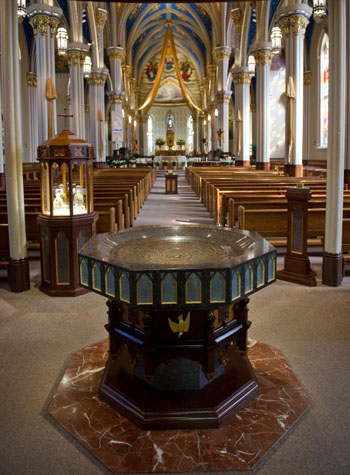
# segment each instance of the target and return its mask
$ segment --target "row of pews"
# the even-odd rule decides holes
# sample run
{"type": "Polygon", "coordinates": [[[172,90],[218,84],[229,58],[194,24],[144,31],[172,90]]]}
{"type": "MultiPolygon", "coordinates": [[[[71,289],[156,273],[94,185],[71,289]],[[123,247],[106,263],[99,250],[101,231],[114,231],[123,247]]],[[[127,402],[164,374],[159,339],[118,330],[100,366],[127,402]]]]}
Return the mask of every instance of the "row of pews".
{"type": "MultiPolygon", "coordinates": [[[[96,226],[96,233],[109,232],[125,229],[133,226],[133,223],[138,215],[142,206],[150,191],[156,178],[156,170],[152,168],[106,169],[99,168],[94,170],[94,208],[98,215],[96,226]]],[[[26,234],[29,248],[39,248],[40,238],[40,231],[37,221],[37,217],[41,212],[40,179],[39,181],[35,168],[32,173],[28,169],[24,178],[24,199],[26,234]]],[[[3,187],[0,191],[0,267],[7,267],[9,256],[9,242],[6,191],[3,187]]]]}
{"type": "MultiPolygon", "coordinates": [[[[217,224],[223,226],[235,227],[257,232],[266,238],[275,246],[285,246],[287,238],[287,201],[285,194],[288,187],[301,185],[309,187],[313,196],[309,202],[308,233],[308,245],[322,245],[325,232],[326,194],[326,178],[312,175],[300,178],[283,176],[277,171],[257,171],[253,169],[248,170],[240,167],[229,169],[225,168],[220,169],[206,168],[186,168],[186,177],[190,185],[206,207],[217,224]]],[[[343,250],[350,251],[350,190],[344,188],[343,235],[343,250]]]]}

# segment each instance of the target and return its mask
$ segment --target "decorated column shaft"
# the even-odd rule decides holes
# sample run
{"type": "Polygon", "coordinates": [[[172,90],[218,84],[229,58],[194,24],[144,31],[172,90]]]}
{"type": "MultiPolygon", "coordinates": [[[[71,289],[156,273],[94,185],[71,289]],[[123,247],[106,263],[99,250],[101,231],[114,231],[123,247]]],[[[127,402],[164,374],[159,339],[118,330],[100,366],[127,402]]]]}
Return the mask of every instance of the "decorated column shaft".
{"type": "Polygon", "coordinates": [[[269,102],[270,92],[270,69],[272,56],[271,49],[271,45],[267,43],[256,44],[256,48],[253,52],[256,62],[256,146],[256,169],[269,170],[270,168],[270,106],[269,102]]]}
{"type": "Polygon", "coordinates": [[[329,32],[329,126],[327,163],[327,191],[325,236],[322,279],[324,284],[334,286],[340,285],[342,281],[342,230],[343,208],[344,165],[345,143],[345,109],[344,105],[346,101],[346,44],[344,40],[346,33],[346,0],[330,0],[328,4],[329,12],[329,18],[328,22],[329,32]]]}
{"type": "Polygon", "coordinates": [[[279,23],[282,29],[285,41],[286,59],[286,89],[287,103],[286,126],[285,172],[291,176],[302,176],[303,128],[303,113],[304,67],[304,40],[305,30],[309,22],[309,18],[312,12],[311,7],[306,4],[299,4],[285,6],[280,11],[279,23]]]}
{"type": "Polygon", "coordinates": [[[198,141],[199,136],[198,131],[198,127],[199,121],[197,116],[193,115],[193,153],[196,154],[200,149],[198,141]]]}
{"type": "Polygon", "coordinates": [[[30,162],[35,162],[37,158],[38,134],[38,123],[37,119],[38,115],[37,87],[37,74],[30,72],[27,75],[28,94],[29,100],[29,135],[30,145],[29,149],[30,157],[30,162]]]}
{"type": "Polygon", "coordinates": [[[97,161],[104,161],[106,153],[105,146],[105,142],[104,119],[105,115],[104,94],[104,86],[106,79],[106,73],[104,69],[96,70],[91,72],[88,78],[89,90],[89,141],[93,144],[97,161]]]}
{"type": "MultiPolygon", "coordinates": [[[[5,132],[6,172],[6,186],[8,221],[8,228],[10,251],[10,260],[8,269],[10,289],[16,292],[30,289],[28,257],[27,259],[23,182],[22,159],[22,127],[23,119],[21,111],[20,78],[19,48],[18,33],[17,2],[6,2],[6,7],[2,8],[1,43],[3,47],[1,57],[2,84],[6,86],[6,92],[3,96],[4,128],[5,132]]],[[[1,7],[5,6],[4,0],[1,7]]]]}
{"type": "Polygon", "coordinates": [[[40,143],[49,137],[55,135],[57,127],[56,110],[55,69],[55,38],[59,22],[62,12],[60,8],[46,4],[34,3],[27,8],[27,15],[34,32],[35,40],[36,63],[37,85],[38,109],[37,122],[38,120],[38,142],[40,143]]]}
{"type": "Polygon", "coordinates": [[[250,162],[250,83],[251,79],[248,68],[244,67],[245,68],[235,68],[233,74],[233,79],[235,87],[235,103],[236,145],[236,165],[241,166],[249,166],[250,162]]]}
{"type": "Polygon", "coordinates": [[[81,138],[85,138],[85,125],[84,102],[84,77],[83,66],[85,57],[88,51],[88,46],[81,43],[70,43],[68,46],[68,56],[70,75],[70,113],[73,115],[70,126],[72,131],[81,138]]]}
{"type": "Polygon", "coordinates": [[[310,103],[311,81],[311,71],[305,71],[304,74],[304,119],[303,142],[303,161],[307,163],[310,158],[311,143],[310,126],[311,117],[310,114],[310,103]]]}
{"type": "Polygon", "coordinates": [[[139,139],[139,152],[141,156],[147,156],[148,154],[148,117],[145,113],[145,115],[140,116],[139,122],[140,126],[139,139]]]}

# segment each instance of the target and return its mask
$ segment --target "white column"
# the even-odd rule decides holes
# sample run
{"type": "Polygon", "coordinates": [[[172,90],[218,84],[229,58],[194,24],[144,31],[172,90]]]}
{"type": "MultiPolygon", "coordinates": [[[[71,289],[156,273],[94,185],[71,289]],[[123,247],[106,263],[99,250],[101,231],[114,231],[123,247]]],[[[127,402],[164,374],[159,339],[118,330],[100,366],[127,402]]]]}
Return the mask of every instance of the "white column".
{"type": "Polygon", "coordinates": [[[233,80],[235,85],[235,89],[236,133],[237,136],[236,141],[236,165],[241,166],[250,166],[250,82],[251,80],[248,68],[244,67],[245,68],[235,68],[233,74],[233,80]],[[240,116],[240,120],[238,120],[238,116],[240,116]]]}
{"type": "Polygon", "coordinates": [[[124,130],[123,124],[122,105],[122,101],[124,94],[122,80],[122,64],[121,64],[124,54],[124,48],[116,46],[110,46],[107,50],[110,62],[110,71],[114,94],[111,97],[111,109],[110,107],[111,115],[112,139],[112,149],[118,149],[123,146],[124,139],[123,134],[124,130]]]}
{"type": "MultiPolygon", "coordinates": [[[[37,116],[38,126],[38,143],[41,143],[48,138],[48,102],[46,98],[46,93],[47,79],[51,78],[55,86],[55,50],[54,45],[57,29],[62,12],[60,8],[46,4],[34,3],[27,8],[27,15],[34,32],[35,40],[36,62],[38,114],[37,116]]],[[[57,129],[56,104],[56,100],[53,100],[54,134],[57,129]]]]}
{"type": "Polygon", "coordinates": [[[346,43],[344,39],[346,35],[346,0],[330,0],[328,4],[329,12],[328,27],[329,31],[329,64],[330,73],[329,92],[329,128],[327,162],[327,189],[326,212],[326,229],[323,260],[323,283],[327,285],[336,286],[340,285],[342,280],[342,228],[343,206],[344,164],[345,140],[345,109],[344,105],[346,100],[346,43]]]}
{"type": "Polygon", "coordinates": [[[21,112],[19,52],[18,33],[17,2],[9,2],[1,0],[1,44],[3,45],[1,59],[1,67],[3,91],[3,102],[5,137],[6,163],[6,184],[8,219],[8,226],[10,246],[9,280],[11,291],[21,291],[30,289],[28,258],[27,259],[23,183],[22,158],[22,130],[23,118],[21,112]]]}
{"type": "Polygon", "coordinates": [[[68,46],[68,57],[70,73],[70,112],[73,116],[71,120],[71,130],[80,138],[85,138],[85,122],[84,99],[84,80],[83,65],[85,57],[88,51],[88,46],[82,43],[70,43],[68,46]]]}
{"type": "Polygon", "coordinates": [[[216,82],[216,74],[217,66],[214,64],[209,64],[207,67],[209,81],[208,82],[208,104],[207,102],[208,107],[213,104],[215,100],[216,82]]]}
{"type": "Polygon", "coordinates": [[[303,139],[303,161],[306,162],[310,159],[311,141],[310,130],[310,123],[311,119],[310,112],[310,102],[311,80],[311,71],[305,71],[304,74],[304,116],[303,139]]]}
{"type": "Polygon", "coordinates": [[[28,95],[29,101],[29,135],[30,145],[29,150],[30,158],[30,162],[35,162],[37,159],[38,135],[38,124],[37,119],[38,115],[37,92],[37,77],[35,73],[29,72],[27,75],[28,95]]]}
{"type": "Polygon", "coordinates": [[[285,158],[286,172],[291,176],[302,176],[303,140],[303,124],[304,106],[303,102],[304,80],[304,40],[305,30],[309,22],[309,18],[313,9],[306,4],[298,4],[292,5],[287,5],[280,10],[279,22],[283,32],[285,42],[286,58],[286,93],[288,83],[292,77],[295,93],[295,98],[287,100],[289,104],[293,103],[294,112],[291,125],[290,122],[290,116],[287,106],[286,127],[286,131],[292,130],[292,144],[286,139],[285,158]]]}
{"type": "Polygon", "coordinates": [[[229,103],[231,96],[231,91],[222,91],[216,95],[217,106],[218,110],[218,116],[217,121],[218,123],[217,128],[221,133],[221,140],[217,139],[218,146],[220,147],[223,152],[229,152],[229,103]]]}
{"type": "MultiPolygon", "coordinates": [[[[349,92],[346,96],[346,111],[347,115],[346,120],[347,128],[346,132],[345,157],[345,162],[344,179],[346,184],[350,187],[350,95],[349,92]]],[[[346,55],[347,69],[349,72],[350,66],[350,7],[347,3],[346,14],[346,55]]],[[[347,76],[347,91],[350,91],[350,73],[347,76]]]]}
{"type": "Polygon", "coordinates": [[[193,115],[193,153],[194,155],[199,152],[200,148],[199,147],[199,137],[198,128],[199,122],[198,117],[193,115]]]}
{"type": "Polygon", "coordinates": [[[204,148],[203,139],[205,137],[204,130],[204,125],[203,123],[204,119],[204,115],[201,114],[198,118],[198,149],[197,151],[202,153],[204,152],[204,148]]]}
{"type": "Polygon", "coordinates": [[[93,144],[97,161],[104,161],[106,154],[104,124],[105,111],[104,98],[104,86],[106,79],[105,69],[92,71],[88,78],[89,90],[89,141],[93,144]]]}
{"type": "Polygon", "coordinates": [[[270,110],[269,106],[270,88],[270,68],[272,56],[270,43],[259,43],[255,45],[253,52],[256,62],[256,146],[256,169],[269,170],[270,168],[270,110]]]}
{"type": "Polygon", "coordinates": [[[100,68],[102,68],[104,64],[104,34],[103,32],[104,28],[107,18],[107,10],[106,10],[102,8],[98,7],[95,12],[95,17],[97,33],[98,47],[98,54],[99,62],[98,64],[100,68]]]}
{"type": "MultiPolygon", "coordinates": [[[[2,123],[2,91],[1,82],[2,84],[1,69],[1,64],[0,66],[0,174],[4,172],[4,166],[3,147],[3,143],[2,132],[3,128],[2,123]]],[[[1,179],[0,177],[0,187],[2,186],[1,179]]]]}
{"type": "Polygon", "coordinates": [[[213,53],[217,66],[216,93],[215,97],[218,110],[217,126],[215,132],[215,144],[224,152],[229,152],[229,103],[231,92],[226,90],[227,79],[228,75],[228,68],[231,51],[231,48],[226,46],[219,46],[214,49],[213,53]],[[218,129],[221,133],[221,139],[217,135],[218,129]]]}
{"type": "Polygon", "coordinates": [[[207,120],[207,129],[206,127],[207,135],[206,134],[207,142],[207,146],[208,152],[211,151],[213,151],[212,134],[212,120],[211,115],[212,114],[208,113],[207,120]]]}

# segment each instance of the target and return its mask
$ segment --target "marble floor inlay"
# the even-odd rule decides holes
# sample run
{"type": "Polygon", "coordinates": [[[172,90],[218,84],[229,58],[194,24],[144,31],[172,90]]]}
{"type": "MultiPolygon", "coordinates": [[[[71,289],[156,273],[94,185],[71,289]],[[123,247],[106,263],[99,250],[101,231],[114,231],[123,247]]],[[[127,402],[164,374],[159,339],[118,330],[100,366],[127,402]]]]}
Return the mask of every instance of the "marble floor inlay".
{"type": "Polygon", "coordinates": [[[177,430],[143,431],[98,398],[98,388],[108,354],[108,340],[85,348],[73,355],[49,405],[48,411],[63,427],[112,472],[175,472],[235,470],[248,470],[255,466],[261,459],[296,422],[309,406],[309,401],[280,350],[258,341],[249,351],[249,358],[256,373],[261,393],[258,398],[219,429],[197,430],[177,430]]]}

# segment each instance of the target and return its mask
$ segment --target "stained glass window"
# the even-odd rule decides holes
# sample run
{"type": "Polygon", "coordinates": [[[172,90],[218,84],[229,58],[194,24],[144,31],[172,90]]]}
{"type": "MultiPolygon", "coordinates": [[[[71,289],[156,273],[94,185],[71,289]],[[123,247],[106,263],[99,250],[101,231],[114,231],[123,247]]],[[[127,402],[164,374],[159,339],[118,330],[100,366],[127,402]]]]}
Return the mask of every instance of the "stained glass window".
{"type": "Polygon", "coordinates": [[[329,40],[328,35],[324,33],[321,44],[320,51],[320,147],[328,147],[328,112],[329,90],[329,40]]]}

